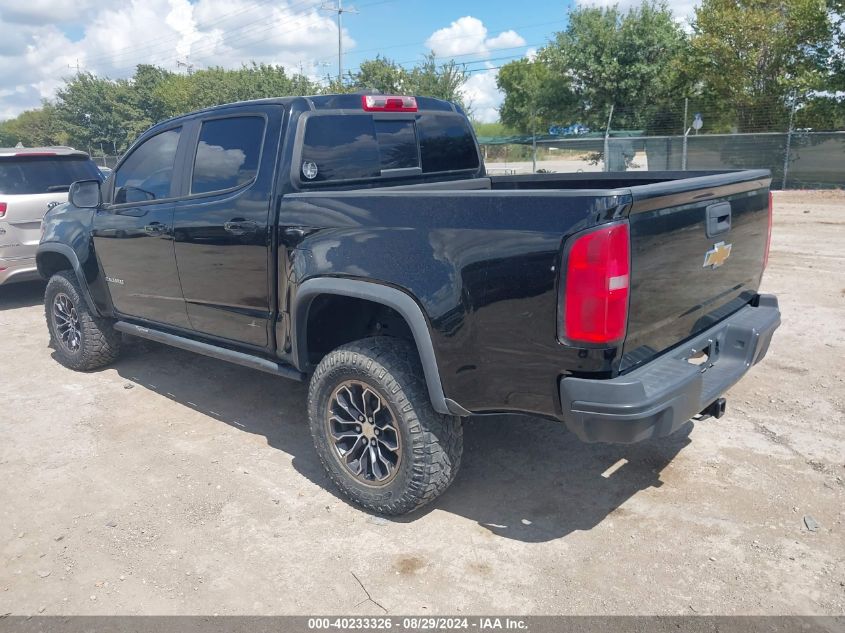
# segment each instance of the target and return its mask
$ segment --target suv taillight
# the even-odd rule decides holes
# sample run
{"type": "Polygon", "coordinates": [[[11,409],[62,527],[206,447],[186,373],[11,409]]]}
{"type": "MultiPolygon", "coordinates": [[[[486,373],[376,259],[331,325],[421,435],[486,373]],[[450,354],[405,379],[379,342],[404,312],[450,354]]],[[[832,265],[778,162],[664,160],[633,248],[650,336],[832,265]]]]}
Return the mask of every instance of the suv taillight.
{"type": "Polygon", "coordinates": [[[4,202],[0,202],[0,218],[2,218],[5,216],[7,209],[7,203],[4,202]]]}
{"type": "Polygon", "coordinates": [[[630,240],[628,222],[624,222],[596,228],[575,238],[565,251],[563,294],[561,305],[561,340],[566,343],[607,344],[621,342],[625,336],[627,323],[630,279],[630,240]]]}
{"type": "Polygon", "coordinates": [[[769,258],[771,243],[773,220],[773,195],[771,190],[768,195],[768,220],[767,239],[764,254],[763,270],[767,268],[769,258]]]}

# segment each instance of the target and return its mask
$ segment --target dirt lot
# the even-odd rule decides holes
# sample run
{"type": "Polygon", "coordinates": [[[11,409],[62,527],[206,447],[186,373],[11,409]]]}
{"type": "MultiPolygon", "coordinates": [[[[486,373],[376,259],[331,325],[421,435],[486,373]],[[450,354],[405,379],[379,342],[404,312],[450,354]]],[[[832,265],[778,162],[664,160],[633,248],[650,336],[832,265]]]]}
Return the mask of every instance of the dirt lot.
{"type": "Polygon", "coordinates": [[[529,419],[486,419],[467,423],[465,465],[454,486],[432,507],[402,520],[377,519],[348,506],[334,494],[315,456],[304,418],[306,388],[268,375],[150,343],[133,341],[115,367],[83,375],[66,370],[52,360],[41,308],[42,284],[0,288],[0,403],[0,546],[0,614],[294,614],[518,613],[523,614],[845,614],[845,194],[777,194],[772,260],[763,285],[780,296],[784,320],[766,360],[728,394],[728,416],[699,423],[663,441],[628,447],[583,445],[556,423],[529,419]],[[611,474],[604,472],[621,459],[628,462],[611,474]]]}

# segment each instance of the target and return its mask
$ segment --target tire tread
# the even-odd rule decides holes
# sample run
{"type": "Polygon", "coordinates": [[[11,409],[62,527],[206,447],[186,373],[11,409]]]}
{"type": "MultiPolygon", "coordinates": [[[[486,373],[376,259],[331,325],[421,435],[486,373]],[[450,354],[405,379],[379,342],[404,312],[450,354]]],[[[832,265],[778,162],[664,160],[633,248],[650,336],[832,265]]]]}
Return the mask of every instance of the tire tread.
{"type": "Polygon", "coordinates": [[[45,316],[50,333],[51,343],[56,351],[56,357],[63,365],[78,371],[90,371],[110,364],[118,358],[120,352],[121,334],[114,329],[110,320],[99,317],[92,313],[84,299],[80,285],[74,273],[68,269],[57,272],[49,281],[45,293],[45,316]],[[52,296],[59,291],[72,295],[82,333],[82,350],[78,356],[71,356],[64,351],[53,332],[51,312],[52,296]]]}
{"type": "Polygon", "coordinates": [[[408,513],[436,499],[453,481],[460,467],[463,439],[461,419],[440,414],[432,408],[420,363],[414,348],[408,342],[387,337],[372,337],[341,346],[324,357],[316,369],[309,388],[308,404],[313,436],[319,457],[333,483],[348,497],[358,505],[381,514],[396,515],[408,513]],[[331,448],[322,445],[314,424],[322,424],[317,407],[320,389],[327,388],[322,379],[328,370],[341,364],[358,366],[370,374],[387,390],[405,422],[411,437],[413,456],[411,481],[398,496],[386,499],[376,495],[368,496],[349,486],[345,474],[338,472],[331,455],[325,452],[331,448]]]}

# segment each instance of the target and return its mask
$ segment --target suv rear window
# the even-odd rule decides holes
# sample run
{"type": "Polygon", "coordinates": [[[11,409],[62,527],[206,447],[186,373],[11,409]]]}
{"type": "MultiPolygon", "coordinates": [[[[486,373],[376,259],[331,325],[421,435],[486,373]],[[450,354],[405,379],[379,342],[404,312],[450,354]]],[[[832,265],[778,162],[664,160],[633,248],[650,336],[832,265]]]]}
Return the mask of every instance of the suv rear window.
{"type": "Polygon", "coordinates": [[[460,115],[423,113],[413,119],[377,118],[368,114],[338,115],[330,114],[310,117],[306,122],[300,168],[300,178],[303,183],[373,179],[389,175],[389,170],[415,168],[424,173],[433,173],[477,169],[479,161],[474,141],[466,119],[460,115]]]}
{"type": "Polygon", "coordinates": [[[102,179],[99,171],[93,161],[83,156],[17,156],[8,158],[0,158],[0,194],[10,195],[41,194],[67,190],[72,182],[79,180],[102,179]]]}

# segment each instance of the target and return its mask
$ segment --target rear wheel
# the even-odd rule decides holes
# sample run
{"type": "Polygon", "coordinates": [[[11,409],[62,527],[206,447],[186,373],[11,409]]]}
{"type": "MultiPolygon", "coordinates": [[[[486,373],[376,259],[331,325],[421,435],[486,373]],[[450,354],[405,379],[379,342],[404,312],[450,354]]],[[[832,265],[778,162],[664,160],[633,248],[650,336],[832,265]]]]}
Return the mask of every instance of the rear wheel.
{"type": "Polygon", "coordinates": [[[449,486],[459,469],[462,449],[462,427],[459,418],[442,415],[433,410],[415,349],[405,341],[386,337],[363,339],[341,347],[327,355],[319,364],[311,380],[309,391],[309,421],[317,452],[331,479],[348,499],[366,509],[388,515],[408,513],[436,498],[449,486]]]}
{"type": "Polygon", "coordinates": [[[51,339],[51,344],[60,363],[72,369],[81,371],[95,369],[111,363],[118,357],[120,348],[120,334],[114,330],[111,321],[98,317],[90,311],[82,296],[82,292],[74,273],[65,270],[57,273],[49,280],[45,293],[45,314],[51,339]]]}

